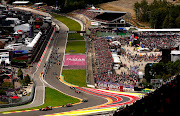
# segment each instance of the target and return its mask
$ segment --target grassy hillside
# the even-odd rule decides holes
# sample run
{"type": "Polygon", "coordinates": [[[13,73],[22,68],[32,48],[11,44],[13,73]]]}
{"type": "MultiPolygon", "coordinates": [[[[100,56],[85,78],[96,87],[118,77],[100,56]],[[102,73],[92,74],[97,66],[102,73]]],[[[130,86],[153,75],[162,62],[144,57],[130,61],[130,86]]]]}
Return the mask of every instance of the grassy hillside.
{"type": "Polygon", "coordinates": [[[81,27],[79,23],[71,19],[64,16],[53,14],[54,18],[60,21],[66,25],[69,29],[69,31],[80,31],[81,29],[81,27]]]}

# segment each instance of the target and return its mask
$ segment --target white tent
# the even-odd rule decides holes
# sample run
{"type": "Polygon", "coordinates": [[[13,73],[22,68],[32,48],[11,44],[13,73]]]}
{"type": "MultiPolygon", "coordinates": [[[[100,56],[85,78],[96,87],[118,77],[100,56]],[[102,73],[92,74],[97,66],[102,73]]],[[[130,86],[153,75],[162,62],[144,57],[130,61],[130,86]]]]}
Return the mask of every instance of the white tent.
{"type": "Polygon", "coordinates": [[[143,72],[139,71],[138,75],[140,76],[138,77],[142,79],[143,77],[143,72]]]}
{"type": "Polygon", "coordinates": [[[18,25],[21,24],[20,20],[17,18],[8,18],[4,19],[7,21],[11,20],[9,21],[14,21],[14,24],[18,25]]]}
{"type": "Polygon", "coordinates": [[[150,51],[150,49],[148,48],[140,48],[136,51],[140,52],[145,51],[150,51]]]}
{"type": "Polygon", "coordinates": [[[24,32],[30,31],[30,26],[27,22],[26,24],[19,25],[14,27],[14,31],[16,32],[18,30],[22,30],[24,32]]]}
{"type": "Polygon", "coordinates": [[[45,3],[42,2],[38,2],[40,3],[35,3],[33,4],[38,6],[39,5],[43,5],[45,3]]]}
{"type": "Polygon", "coordinates": [[[115,53],[111,52],[113,58],[113,62],[116,63],[120,64],[121,63],[120,59],[117,54],[118,53],[115,53]]]}
{"type": "Polygon", "coordinates": [[[172,53],[170,54],[179,55],[180,55],[180,51],[176,50],[174,50],[170,52],[172,53]]]}
{"type": "Polygon", "coordinates": [[[91,8],[92,9],[96,9],[93,5],[91,8]]]}
{"type": "Polygon", "coordinates": [[[144,32],[142,31],[149,32],[159,32],[157,31],[164,32],[179,32],[180,30],[180,29],[176,28],[178,29],[138,29],[139,32],[144,32]]]}
{"type": "Polygon", "coordinates": [[[34,47],[34,46],[37,42],[41,36],[42,34],[42,32],[39,32],[35,37],[30,44],[27,45],[27,47],[34,47]]]}
{"type": "Polygon", "coordinates": [[[119,57],[113,57],[113,59],[114,61],[112,62],[120,64],[121,63],[119,57]]]}
{"type": "Polygon", "coordinates": [[[11,4],[17,4],[15,5],[22,4],[20,5],[25,4],[23,5],[28,4],[29,4],[29,1],[16,1],[11,4]]]}
{"type": "Polygon", "coordinates": [[[117,47],[117,45],[121,45],[119,41],[115,41],[111,42],[111,44],[115,44],[117,47]]]}

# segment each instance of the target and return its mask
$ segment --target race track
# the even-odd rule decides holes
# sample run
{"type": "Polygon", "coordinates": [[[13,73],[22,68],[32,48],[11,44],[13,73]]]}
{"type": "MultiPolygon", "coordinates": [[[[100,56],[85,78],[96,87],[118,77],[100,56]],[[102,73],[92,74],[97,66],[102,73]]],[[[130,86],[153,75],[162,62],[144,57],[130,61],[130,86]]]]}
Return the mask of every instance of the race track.
{"type": "MultiPolygon", "coordinates": [[[[74,90],[69,87],[74,85],[68,84],[61,79],[58,79],[57,76],[60,77],[60,74],[62,70],[63,64],[64,54],[66,46],[67,40],[67,33],[56,33],[57,40],[56,44],[55,49],[57,49],[57,53],[61,55],[57,58],[61,61],[60,65],[54,64],[50,67],[44,79],[46,83],[45,85],[53,88],[68,95],[81,99],[86,99],[89,101],[87,102],[81,102],[77,104],[72,107],[65,107],[65,108],[58,106],[60,107],[54,107],[53,110],[45,111],[38,111],[38,109],[22,111],[8,112],[2,114],[0,115],[17,116],[23,115],[28,116],[49,115],[75,115],[71,113],[81,114],[76,112],[81,111],[88,111],[88,113],[94,113],[89,111],[91,110],[92,111],[98,109],[98,112],[103,111],[105,111],[102,109],[106,109],[108,110],[110,109],[119,107],[121,105],[131,104],[138,99],[139,94],[129,93],[119,92],[115,92],[104,90],[95,89],[82,87],[74,86],[78,90],[82,92],[78,94],[74,90]],[[57,75],[53,75],[53,71],[57,73],[57,75]]],[[[68,29],[64,24],[54,19],[52,20],[60,27],[60,31],[67,31],[68,29]]]]}

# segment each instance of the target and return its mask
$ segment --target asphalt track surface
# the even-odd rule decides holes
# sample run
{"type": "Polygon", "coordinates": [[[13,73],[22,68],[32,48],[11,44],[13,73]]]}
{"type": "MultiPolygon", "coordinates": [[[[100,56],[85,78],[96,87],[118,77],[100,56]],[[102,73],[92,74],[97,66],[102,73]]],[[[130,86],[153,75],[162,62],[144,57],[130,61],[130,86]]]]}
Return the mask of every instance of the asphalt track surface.
{"type": "MultiPolygon", "coordinates": [[[[83,88],[78,87],[75,89],[80,89],[78,90],[83,91],[79,94],[74,91],[76,90],[70,89],[70,87],[66,85],[57,79],[57,76],[61,76],[60,75],[62,69],[64,53],[66,46],[67,36],[66,32],[65,34],[61,33],[56,33],[55,36],[57,40],[56,46],[54,46],[57,50],[57,54],[55,53],[52,54],[55,56],[58,54],[60,54],[59,58],[57,59],[61,61],[61,64],[60,65],[52,63],[52,64],[47,73],[47,74],[44,79],[48,84],[45,85],[48,86],[55,88],[60,91],[69,95],[72,96],[82,99],[88,99],[88,102],[77,104],[72,107],[68,107],[62,108],[63,107],[57,108],[52,109],[54,110],[44,111],[35,111],[23,112],[17,113],[3,114],[1,115],[15,116],[19,116],[23,115],[28,116],[34,116],[50,114],[58,113],[68,111],[74,110],[87,108],[91,107],[94,108],[99,105],[104,104],[106,104],[107,105],[99,107],[108,107],[117,106],[122,104],[128,101],[133,101],[136,99],[132,100],[128,95],[121,94],[117,95],[113,95],[109,93],[107,93],[93,89],[83,88]],[[106,103],[110,101],[106,100],[108,99],[113,101],[109,104],[106,103]],[[58,75],[54,75],[53,72],[56,72],[57,74],[58,75]]],[[[68,28],[62,23],[54,19],[53,20],[56,24],[60,26],[60,31],[68,31],[68,28]]],[[[40,67],[41,70],[43,68],[41,64],[40,67]]],[[[47,52],[51,51],[48,48],[47,52]]],[[[53,62],[57,62],[56,61],[57,60],[51,59],[54,60],[53,62]]],[[[40,70],[38,73],[40,74],[40,70]]],[[[42,92],[41,95],[39,96],[42,96],[42,92]]]]}

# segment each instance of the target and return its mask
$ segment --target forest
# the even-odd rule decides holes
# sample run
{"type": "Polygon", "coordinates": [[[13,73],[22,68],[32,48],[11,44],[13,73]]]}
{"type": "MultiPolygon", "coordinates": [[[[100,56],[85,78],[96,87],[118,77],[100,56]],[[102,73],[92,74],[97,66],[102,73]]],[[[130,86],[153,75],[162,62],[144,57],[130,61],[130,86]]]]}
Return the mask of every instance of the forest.
{"type": "Polygon", "coordinates": [[[146,0],[142,0],[139,4],[139,2],[136,2],[134,5],[134,10],[136,14],[136,19],[143,22],[147,22],[149,23],[151,28],[180,28],[180,5],[175,5],[170,3],[165,0],[154,0],[150,5],[146,0]]]}
{"type": "Polygon", "coordinates": [[[158,62],[160,63],[148,64],[145,66],[145,78],[149,83],[150,81],[150,79],[161,79],[165,80],[172,76],[174,76],[176,74],[180,73],[180,60],[178,60],[174,62],[170,61],[168,63],[158,62]]]}

